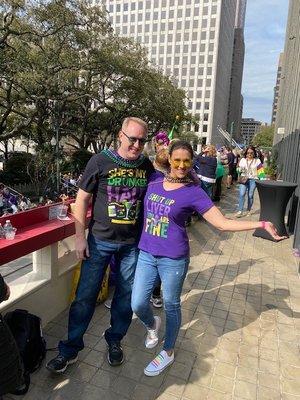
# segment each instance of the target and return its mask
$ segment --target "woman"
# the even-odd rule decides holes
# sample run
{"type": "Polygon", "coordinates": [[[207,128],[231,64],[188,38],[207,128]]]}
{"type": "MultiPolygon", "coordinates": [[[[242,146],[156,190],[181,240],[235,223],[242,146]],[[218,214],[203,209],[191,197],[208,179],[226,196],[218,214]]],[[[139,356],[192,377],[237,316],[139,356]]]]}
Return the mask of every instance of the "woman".
{"type": "Polygon", "coordinates": [[[145,325],[147,330],[145,344],[146,348],[154,348],[158,343],[158,334],[161,322],[158,316],[154,317],[149,302],[153,288],[158,278],[162,281],[164,304],[166,315],[166,328],[163,349],[153,361],[143,370],[147,376],[156,376],[174,361],[174,348],[181,322],[180,295],[189,264],[189,244],[185,226],[185,222],[188,216],[195,212],[201,213],[207,221],[220,230],[235,231],[249,230],[259,228],[264,228],[277,240],[281,239],[272,223],[263,221],[258,222],[229,220],[225,218],[207,195],[188,175],[193,163],[193,149],[187,142],[177,141],[171,145],[169,151],[170,173],[163,178],[155,173],[151,176],[144,202],[144,223],[143,230],[139,244],[140,251],[133,288],[132,299],[132,309],[145,325]]]}
{"type": "Polygon", "coordinates": [[[238,211],[235,217],[239,218],[243,216],[244,204],[246,192],[248,197],[247,212],[247,216],[250,216],[253,203],[254,196],[254,192],[256,187],[256,180],[259,179],[259,173],[264,169],[259,158],[257,158],[257,154],[255,148],[252,146],[248,146],[246,150],[238,165],[238,170],[239,176],[238,180],[239,184],[239,198],[238,211]]]}
{"type": "Polygon", "coordinates": [[[197,174],[201,181],[201,186],[203,190],[207,193],[210,198],[212,198],[213,190],[213,185],[216,181],[217,158],[216,157],[216,149],[214,145],[207,145],[204,150],[202,155],[196,158],[196,161],[194,167],[197,174]]]}

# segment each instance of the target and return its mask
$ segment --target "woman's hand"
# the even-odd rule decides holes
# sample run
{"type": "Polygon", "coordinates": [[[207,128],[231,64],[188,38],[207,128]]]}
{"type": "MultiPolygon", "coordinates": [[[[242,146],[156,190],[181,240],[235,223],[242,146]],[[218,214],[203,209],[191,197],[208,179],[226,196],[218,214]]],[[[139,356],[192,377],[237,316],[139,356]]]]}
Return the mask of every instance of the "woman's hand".
{"type": "Polygon", "coordinates": [[[272,222],[266,220],[264,228],[275,240],[282,240],[286,238],[288,237],[286,236],[279,236],[276,228],[272,222]]]}

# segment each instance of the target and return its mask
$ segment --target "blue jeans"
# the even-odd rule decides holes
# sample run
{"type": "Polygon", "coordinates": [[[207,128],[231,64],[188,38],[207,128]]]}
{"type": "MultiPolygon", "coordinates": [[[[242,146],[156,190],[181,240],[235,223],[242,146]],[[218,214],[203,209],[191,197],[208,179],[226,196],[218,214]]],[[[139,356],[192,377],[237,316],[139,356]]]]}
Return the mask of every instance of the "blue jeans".
{"type": "Polygon", "coordinates": [[[131,294],[138,254],[138,250],[136,245],[131,245],[112,243],[103,241],[89,234],[88,241],[90,257],[82,263],[81,272],[75,299],[71,305],[69,314],[68,339],[59,343],[59,353],[68,359],[76,356],[78,352],[84,348],[83,336],[88,327],[94,312],[97,299],[104,275],[111,258],[113,254],[117,265],[116,282],[116,286],[111,308],[111,326],[105,333],[105,338],[108,343],[114,341],[120,341],[126,334],[132,320],[131,299],[131,294]]]}
{"type": "Polygon", "coordinates": [[[244,203],[246,192],[248,193],[248,205],[247,210],[250,211],[252,207],[254,199],[254,192],[256,187],[256,183],[254,179],[248,179],[246,183],[244,184],[240,184],[239,187],[239,200],[238,211],[243,211],[244,207],[244,203]]]}
{"type": "Polygon", "coordinates": [[[201,181],[201,187],[207,194],[210,198],[212,198],[213,190],[213,183],[206,182],[202,180],[201,181]]]}
{"type": "Polygon", "coordinates": [[[134,281],[132,296],[132,308],[134,312],[148,329],[154,327],[154,318],[150,301],[150,297],[158,279],[161,278],[164,307],[166,314],[166,326],[164,346],[164,350],[170,350],[174,348],[180,327],[181,323],[181,314],[180,297],[184,280],[186,275],[189,263],[189,258],[173,259],[165,257],[156,257],[144,251],[140,251],[134,281]]]}

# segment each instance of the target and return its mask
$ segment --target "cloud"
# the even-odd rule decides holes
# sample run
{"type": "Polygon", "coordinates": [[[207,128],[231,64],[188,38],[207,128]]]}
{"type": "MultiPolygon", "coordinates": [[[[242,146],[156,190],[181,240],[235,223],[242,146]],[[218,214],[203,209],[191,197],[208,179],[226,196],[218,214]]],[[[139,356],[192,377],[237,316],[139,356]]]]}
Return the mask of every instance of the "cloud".
{"type": "Polygon", "coordinates": [[[248,0],[246,13],[245,36],[245,45],[246,49],[245,58],[243,84],[242,90],[244,97],[244,116],[256,118],[265,121],[270,121],[271,117],[273,97],[273,89],[275,85],[279,55],[283,51],[284,47],[286,24],[288,9],[288,0],[248,0]]]}

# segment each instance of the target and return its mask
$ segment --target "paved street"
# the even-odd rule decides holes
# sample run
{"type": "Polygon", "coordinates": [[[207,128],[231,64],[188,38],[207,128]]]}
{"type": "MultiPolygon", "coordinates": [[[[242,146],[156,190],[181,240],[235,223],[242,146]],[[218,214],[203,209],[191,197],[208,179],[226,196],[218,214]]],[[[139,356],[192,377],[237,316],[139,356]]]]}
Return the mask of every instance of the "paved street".
{"type": "MultiPolygon", "coordinates": [[[[102,304],[97,308],[85,340],[86,347],[80,354],[80,362],[70,367],[64,375],[52,376],[43,368],[32,376],[33,385],[24,400],[126,400],[184,400],[220,399],[251,400],[300,400],[300,366],[299,349],[300,327],[300,286],[296,260],[292,255],[292,240],[288,239],[278,244],[253,237],[251,233],[218,233],[203,222],[194,222],[189,229],[191,242],[191,263],[182,298],[183,320],[173,366],[157,377],[145,377],[142,369],[152,358],[155,351],[143,348],[144,329],[135,318],[123,343],[127,361],[120,367],[110,367],[106,361],[106,348],[102,333],[109,323],[109,312],[102,304]]],[[[47,326],[45,330],[48,347],[53,347],[66,332],[67,316],[66,311],[47,326]]],[[[222,208],[229,216],[234,211],[237,193],[230,189],[222,203],[222,208]]],[[[55,353],[51,350],[47,355],[47,359],[52,358],[55,353]]],[[[258,212],[250,218],[258,219],[258,212]]]]}

